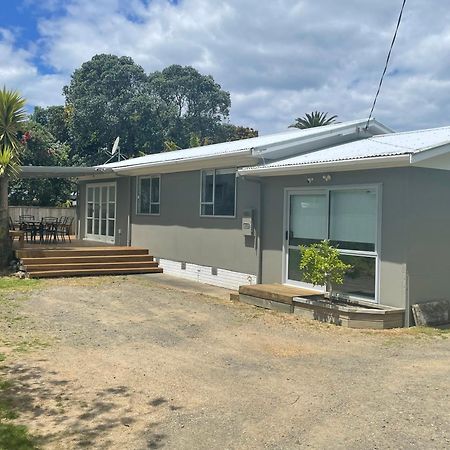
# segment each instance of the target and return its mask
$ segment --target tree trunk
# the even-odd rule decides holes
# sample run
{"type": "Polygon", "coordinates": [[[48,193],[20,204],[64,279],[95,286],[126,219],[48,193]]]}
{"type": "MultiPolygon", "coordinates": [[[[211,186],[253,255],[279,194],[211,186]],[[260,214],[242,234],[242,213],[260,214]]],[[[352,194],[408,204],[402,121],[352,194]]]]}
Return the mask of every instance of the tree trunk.
{"type": "Polygon", "coordinates": [[[8,178],[5,176],[1,176],[0,179],[0,270],[5,269],[10,261],[12,254],[12,247],[11,242],[9,236],[9,223],[8,200],[8,178]]]}

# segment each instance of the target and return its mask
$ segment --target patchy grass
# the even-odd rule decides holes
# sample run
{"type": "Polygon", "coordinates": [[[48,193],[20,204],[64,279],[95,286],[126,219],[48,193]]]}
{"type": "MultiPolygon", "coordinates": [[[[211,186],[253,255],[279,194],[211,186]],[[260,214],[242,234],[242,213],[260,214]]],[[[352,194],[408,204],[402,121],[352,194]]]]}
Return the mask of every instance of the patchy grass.
{"type": "Polygon", "coordinates": [[[38,287],[41,281],[37,279],[21,279],[14,277],[0,277],[0,290],[9,290],[26,291],[38,287]]]}
{"type": "Polygon", "coordinates": [[[37,449],[32,436],[30,436],[26,427],[22,425],[16,425],[9,423],[4,423],[0,422],[0,450],[32,450],[37,449]]]}
{"type": "Polygon", "coordinates": [[[420,338],[421,337],[440,337],[446,339],[450,336],[450,328],[432,327],[417,326],[405,329],[405,334],[413,336],[420,338]]]}
{"type": "Polygon", "coordinates": [[[0,380],[0,450],[7,450],[11,449],[18,450],[30,450],[37,449],[35,439],[30,435],[26,426],[12,423],[13,420],[18,418],[18,414],[12,406],[9,390],[13,387],[13,383],[7,380],[0,380]]]}
{"type": "Polygon", "coordinates": [[[387,330],[382,334],[387,338],[382,344],[386,346],[402,346],[406,345],[413,339],[418,339],[437,338],[446,339],[450,338],[450,328],[417,326],[392,330],[387,330]]]}
{"type": "Polygon", "coordinates": [[[14,345],[13,351],[20,353],[24,353],[29,352],[35,350],[43,349],[49,347],[50,345],[49,343],[36,338],[16,343],[14,345]]]}

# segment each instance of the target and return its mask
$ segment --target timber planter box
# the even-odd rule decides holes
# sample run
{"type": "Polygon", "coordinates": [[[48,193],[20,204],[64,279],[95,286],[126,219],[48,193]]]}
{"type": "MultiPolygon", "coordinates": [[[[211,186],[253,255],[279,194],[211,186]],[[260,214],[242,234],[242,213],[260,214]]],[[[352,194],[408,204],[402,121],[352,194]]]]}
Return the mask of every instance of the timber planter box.
{"type": "Polygon", "coordinates": [[[303,317],[321,321],[351,328],[374,329],[383,329],[403,327],[405,310],[397,308],[361,301],[331,301],[327,300],[321,295],[312,295],[314,296],[296,297],[293,298],[293,312],[303,317]]]}

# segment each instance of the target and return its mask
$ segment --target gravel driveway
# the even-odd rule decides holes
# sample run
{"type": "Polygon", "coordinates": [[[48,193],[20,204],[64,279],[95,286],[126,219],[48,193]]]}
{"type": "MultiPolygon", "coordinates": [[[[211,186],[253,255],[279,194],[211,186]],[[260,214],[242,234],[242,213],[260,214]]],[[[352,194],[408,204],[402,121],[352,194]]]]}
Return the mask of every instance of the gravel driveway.
{"type": "Polygon", "coordinates": [[[179,281],[166,276],[130,276],[45,281],[27,294],[8,294],[10,310],[0,322],[3,344],[0,350],[8,354],[1,372],[15,382],[20,422],[28,425],[32,433],[41,436],[42,447],[48,449],[258,449],[435,449],[450,448],[450,335],[400,330],[363,332],[326,325],[229,301],[227,291],[179,281]]]}

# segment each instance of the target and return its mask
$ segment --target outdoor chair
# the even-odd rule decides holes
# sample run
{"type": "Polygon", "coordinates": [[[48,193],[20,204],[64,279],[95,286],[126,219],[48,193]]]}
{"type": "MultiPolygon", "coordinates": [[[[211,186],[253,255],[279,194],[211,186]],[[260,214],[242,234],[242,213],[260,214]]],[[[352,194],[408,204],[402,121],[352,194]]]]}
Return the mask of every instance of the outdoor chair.
{"type": "Polygon", "coordinates": [[[73,217],[62,217],[60,222],[58,223],[57,230],[57,236],[59,236],[63,242],[65,242],[65,238],[68,237],[70,243],[71,241],[70,233],[73,221],[73,217]]]}
{"type": "Polygon", "coordinates": [[[15,229],[15,225],[10,215],[9,217],[9,229],[10,231],[14,231],[15,229]]]}
{"type": "Polygon", "coordinates": [[[19,215],[19,229],[23,231],[25,235],[25,238],[27,242],[31,239],[31,240],[35,239],[36,233],[35,225],[34,223],[35,219],[35,215],[19,215]]]}
{"type": "Polygon", "coordinates": [[[57,237],[57,231],[59,220],[57,217],[42,217],[41,223],[39,231],[40,235],[40,242],[49,242],[53,239],[56,243],[57,237]]]}

